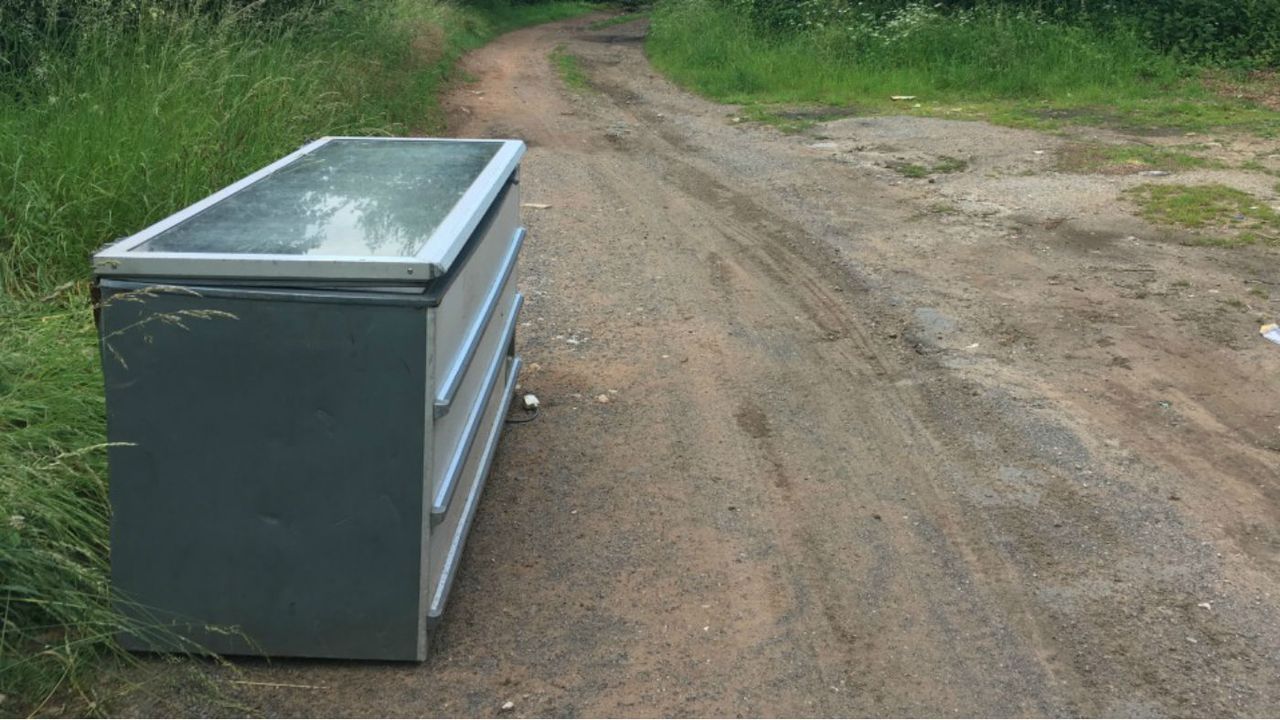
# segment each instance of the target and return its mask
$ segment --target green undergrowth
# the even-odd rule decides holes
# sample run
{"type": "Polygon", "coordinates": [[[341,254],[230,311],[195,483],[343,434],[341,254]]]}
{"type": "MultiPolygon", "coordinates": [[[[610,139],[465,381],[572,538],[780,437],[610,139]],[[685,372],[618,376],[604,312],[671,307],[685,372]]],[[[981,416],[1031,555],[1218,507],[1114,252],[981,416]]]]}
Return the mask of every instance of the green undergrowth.
{"type": "MultiPolygon", "coordinates": [[[[726,3],[713,0],[663,0],[654,8],[647,50],[656,67],[680,84],[715,100],[763,108],[743,115],[776,115],[792,105],[857,107],[860,114],[904,114],[984,120],[1016,126],[1048,130],[1081,123],[1125,129],[1206,129],[1228,127],[1270,136],[1280,132],[1280,115],[1254,102],[1214,91],[1202,70],[1149,47],[1139,33],[1117,26],[1104,30],[1052,20],[1030,10],[1014,10],[993,3],[966,10],[943,11],[926,4],[909,4],[894,13],[797,31],[769,32],[726,3]]],[[[1227,71],[1217,71],[1214,84],[1220,85],[1227,71]]]]}
{"type": "Polygon", "coordinates": [[[36,51],[24,63],[0,66],[0,621],[0,715],[59,712],[69,714],[108,712],[120,685],[102,681],[104,669],[124,658],[113,638],[123,626],[109,591],[104,415],[99,359],[88,285],[88,258],[94,249],[149,225],[319,136],[427,134],[441,131],[444,122],[436,99],[459,54],[509,29],[584,13],[596,6],[576,1],[535,3],[481,2],[454,4],[440,0],[347,0],[297,4],[300,10],[267,16],[255,14],[256,2],[236,14],[210,15],[197,3],[46,1],[49,19],[93,4],[93,12],[44,37],[34,25],[21,40],[36,51]]]}
{"type": "Polygon", "coordinates": [[[1152,222],[1196,230],[1195,244],[1234,246],[1261,243],[1272,245],[1280,244],[1280,214],[1268,204],[1249,193],[1220,184],[1191,185],[1171,184],[1144,184],[1126,191],[1126,196],[1139,207],[1143,216],[1152,222]]]}
{"type": "MultiPolygon", "coordinates": [[[[3,602],[4,623],[0,637],[0,683],[10,702],[30,713],[60,688],[82,696],[89,710],[102,698],[85,683],[87,670],[115,652],[108,635],[120,626],[108,602],[107,573],[108,513],[104,439],[104,414],[97,351],[87,297],[78,293],[63,302],[22,301],[0,297],[0,567],[0,598],[3,602]]],[[[7,703],[0,711],[15,711],[7,703]]]]}

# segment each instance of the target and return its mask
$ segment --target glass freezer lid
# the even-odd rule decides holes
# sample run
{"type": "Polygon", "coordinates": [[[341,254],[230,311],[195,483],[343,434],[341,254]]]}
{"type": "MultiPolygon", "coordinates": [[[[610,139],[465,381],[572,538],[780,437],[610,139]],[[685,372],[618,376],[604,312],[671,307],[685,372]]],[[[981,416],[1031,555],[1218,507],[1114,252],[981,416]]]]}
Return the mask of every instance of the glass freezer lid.
{"type": "Polygon", "coordinates": [[[219,277],[422,281],[443,274],[514,168],[524,150],[520,141],[365,138],[324,138],[95,256],[95,269],[102,275],[144,274],[159,277],[219,277]]]}

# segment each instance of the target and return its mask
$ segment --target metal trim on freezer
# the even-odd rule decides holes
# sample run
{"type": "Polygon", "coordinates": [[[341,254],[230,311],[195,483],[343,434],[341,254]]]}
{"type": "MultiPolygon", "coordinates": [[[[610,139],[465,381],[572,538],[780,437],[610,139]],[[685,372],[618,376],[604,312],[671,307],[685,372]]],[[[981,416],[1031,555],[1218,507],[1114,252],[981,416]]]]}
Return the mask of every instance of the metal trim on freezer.
{"type": "Polygon", "coordinates": [[[443,615],[445,604],[461,559],[462,551],[484,487],[513,395],[522,362],[520,356],[514,356],[493,426],[485,443],[482,457],[473,486],[467,497],[462,517],[452,539],[445,563],[427,614],[427,625],[434,625],[443,615]]]}
{"type": "Polygon", "coordinates": [[[484,405],[490,399],[498,378],[504,360],[509,357],[508,352],[514,337],[521,307],[525,297],[516,292],[497,352],[497,356],[492,362],[469,414],[463,436],[455,449],[440,487],[434,496],[431,511],[431,522],[434,526],[442,520],[450,505],[464,467],[484,418],[484,405]]]}
{"type": "Polygon", "coordinates": [[[93,258],[94,273],[104,276],[155,276],[169,278],[270,278],[276,280],[356,280],[360,281],[427,282],[446,273],[493,201],[517,167],[525,151],[525,143],[514,140],[415,138],[378,138],[341,136],[321,138],[194,204],[96,253],[93,258]],[[339,141],[430,142],[485,142],[503,145],[437,227],[414,257],[362,257],[322,255],[132,252],[142,244],[324,146],[339,141]]]}
{"type": "Polygon", "coordinates": [[[518,228],[511,241],[498,277],[490,289],[482,311],[476,315],[475,320],[467,332],[463,351],[458,354],[441,382],[434,400],[434,418],[441,418],[449,412],[457,392],[471,365],[472,360],[497,309],[508,281],[517,264],[520,252],[526,233],[525,228],[518,228]]]}

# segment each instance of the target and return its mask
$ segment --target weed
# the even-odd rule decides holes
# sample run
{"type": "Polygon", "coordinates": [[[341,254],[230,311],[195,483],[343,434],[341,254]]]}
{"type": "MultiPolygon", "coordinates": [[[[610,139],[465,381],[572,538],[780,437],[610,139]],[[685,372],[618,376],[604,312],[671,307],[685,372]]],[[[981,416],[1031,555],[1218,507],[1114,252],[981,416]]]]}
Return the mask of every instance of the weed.
{"type": "Polygon", "coordinates": [[[1178,150],[1138,144],[1110,145],[1095,143],[1078,143],[1065,147],[1059,155],[1057,168],[1063,172],[1116,174],[1133,173],[1149,170],[1172,172],[1197,168],[1222,167],[1222,163],[1178,150]]]}
{"type": "Polygon", "coordinates": [[[914,163],[900,162],[890,163],[889,167],[905,177],[916,179],[926,178],[932,175],[962,172],[968,168],[968,161],[948,156],[942,156],[933,166],[926,166],[914,163]]]}
{"type": "Polygon", "coordinates": [[[1260,241],[1274,243],[1280,232],[1280,214],[1248,193],[1219,184],[1187,186],[1146,184],[1131,189],[1125,193],[1141,208],[1144,217],[1154,222],[1196,229],[1233,230],[1238,231],[1234,236],[1203,240],[1203,244],[1226,245],[1247,244],[1260,241]]]}
{"type": "Polygon", "coordinates": [[[566,86],[572,89],[581,91],[589,88],[589,80],[581,65],[579,58],[568,52],[564,44],[559,44],[551,53],[550,60],[566,86]]]}
{"type": "Polygon", "coordinates": [[[938,174],[946,174],[962,172],[966,170],[969,165],[968,161],[948,156],[943,156],[939,160],[931,169],[931,173],[938,174]]]}

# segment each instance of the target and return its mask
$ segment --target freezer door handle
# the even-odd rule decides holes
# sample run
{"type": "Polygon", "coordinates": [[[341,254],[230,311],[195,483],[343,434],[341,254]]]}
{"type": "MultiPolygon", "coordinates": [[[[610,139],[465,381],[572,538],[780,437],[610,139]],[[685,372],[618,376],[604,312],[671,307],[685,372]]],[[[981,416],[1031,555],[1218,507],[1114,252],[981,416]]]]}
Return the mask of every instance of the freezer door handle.
{"type": "MultiPolygon", "coordinates": [[[[467,461],[484,419],[484,409],[491,397],[514,338],[519,314],[524,298],[522,294],[516,292],[503,332],[503,336],[482,384],[481,392],[477,394],[465,426],[462,439],[457,446],[445,472],[443,481],[433,499],[431,521],[433,525],[442,521],[449,507],[467,461]]],[[[498,417],[495,422],[501,424],[504,420],[498,417]]]]}
{"type": "Polygon", "coordinates": [[[498,416],[487,437],[482,460],[476,472],[476,477],[464,501],[463,514],[455,528],[427,614],[429,626],[438,622],[443,614],[446,601],[460,561],[464,544],[473,521],[500,435],[506,413],[512,399],[521,364],[521,358],[517,356],[513,358],[504,388],[504,397],[498,408],[498,416]]]}
{"type": "Polygon", "coordinates": [[[516,265],[518,257],[526,232],[524,228],[519,228],[513,235],[501,269],[485,300],[484,308],[476,317],[464,338],[462,351],[458,353],[439,386],[434,402],[433,415],[437,420],[448,413],[490,322],[499,304],[504,289],[516,265]]]}

